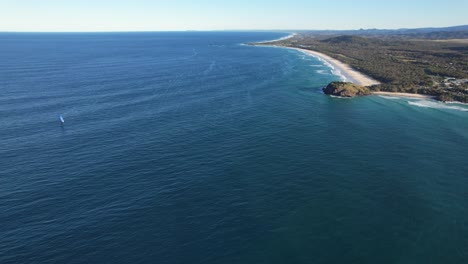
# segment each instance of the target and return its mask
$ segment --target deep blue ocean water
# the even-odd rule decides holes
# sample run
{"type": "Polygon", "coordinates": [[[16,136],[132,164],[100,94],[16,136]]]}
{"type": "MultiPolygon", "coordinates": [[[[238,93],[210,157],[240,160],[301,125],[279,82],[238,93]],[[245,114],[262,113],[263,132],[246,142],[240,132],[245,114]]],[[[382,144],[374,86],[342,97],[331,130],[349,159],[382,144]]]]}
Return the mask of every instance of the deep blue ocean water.
{"type": "Polygon", "coordinates": [[[321,94],[320,88],[338,77],[316,59],[288,49],[246,46],[241,43],[284,37],[285,33],[225,32],[152,33],[0,34],[0,263],[364,263],[468,263],[468,107],[461,105],[450,105],[424,100],[373,96],[351,99],[332,98],[321,94]],[[59,114],[66,120],[62,127],[59,122],[59,114]]]}

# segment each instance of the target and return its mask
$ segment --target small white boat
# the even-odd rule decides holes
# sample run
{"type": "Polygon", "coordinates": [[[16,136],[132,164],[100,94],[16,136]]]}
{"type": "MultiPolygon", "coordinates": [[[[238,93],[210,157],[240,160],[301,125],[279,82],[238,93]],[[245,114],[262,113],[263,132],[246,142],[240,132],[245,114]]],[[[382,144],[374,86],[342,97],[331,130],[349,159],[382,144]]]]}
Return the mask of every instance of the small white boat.
{"type": "Polygon", "coordinates": [[[64,124],[65,121],[64,120],[63,116],[61,115],[60,114],[59,119],[62,125],[63,124],[64,124]]]}

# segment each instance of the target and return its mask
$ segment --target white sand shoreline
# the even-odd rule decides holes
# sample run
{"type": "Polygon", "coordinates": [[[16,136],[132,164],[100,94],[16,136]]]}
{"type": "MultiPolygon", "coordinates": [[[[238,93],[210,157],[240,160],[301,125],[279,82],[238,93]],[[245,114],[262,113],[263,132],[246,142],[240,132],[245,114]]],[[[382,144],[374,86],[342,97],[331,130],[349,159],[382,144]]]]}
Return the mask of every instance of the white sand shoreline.
{"type": "Polygon", "coordinates": [[[300,51],[308,55],[318,58],[328,64],[333,70],[338,71],[334,74],[340,75],[345,81],[364,86],[369,86],[379,84],[381,83],[364,74],[355,70],[348,65],[340,61],[322,53],[310,50],[298,48],[291,48],[300,51]]]}
{"type": "Polygon", "coordinates": [[[323,62],[332,69],[334,74],[341,77],[345,81],[364,86],[369,86],[379,84],[381,83],[366,75],[355,70],[348,65],[340,61],[322,53],[315,51],[300,48],[288,47],[276,45],[269,45],[267,46],[275,47],[291,49],[299,51],[304,53],[307,55],[312,56],[317,58],[323,62]]]}
{"type": "Polygon", "coordinates": [[[296,33],[290,33],[289,35],[276,39],[271,40],[267,40],[258,42],[256,43],[268,43],[272,42],[285,40],[291,38],[292,38],[298,34],[296,33]]]}
{"type": "Polygon", "coordinates": [[[408,97],[412,98],[429,99],[433,99],[436,97],[434,96],[419,94],[408,93],[392,92],[373,92],[374,95],[392,96],[399,97],[408,97]]]}

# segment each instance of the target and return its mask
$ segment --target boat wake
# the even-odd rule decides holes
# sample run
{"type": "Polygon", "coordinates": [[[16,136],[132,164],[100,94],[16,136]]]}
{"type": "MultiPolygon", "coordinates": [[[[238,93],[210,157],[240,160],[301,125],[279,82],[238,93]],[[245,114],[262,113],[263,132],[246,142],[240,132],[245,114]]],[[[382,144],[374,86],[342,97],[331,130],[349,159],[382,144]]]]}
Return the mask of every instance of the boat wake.
{"type": "Polygon", "coordinates": [[[206,75],[207,74],[211,72],[215,66],[216,65],[216,61],[213,60],[208,67],[208,68],[202,73],[206,75]]]}

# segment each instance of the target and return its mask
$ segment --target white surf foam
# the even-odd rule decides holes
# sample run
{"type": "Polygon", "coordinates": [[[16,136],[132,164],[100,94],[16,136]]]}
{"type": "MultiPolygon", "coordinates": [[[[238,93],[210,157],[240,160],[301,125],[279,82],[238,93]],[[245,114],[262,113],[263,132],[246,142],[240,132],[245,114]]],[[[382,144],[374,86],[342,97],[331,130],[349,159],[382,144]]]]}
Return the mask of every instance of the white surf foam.
{"type": "MultiPolygon", "coordinates": [[[[322,58],[319,56],[312,54],[310,54],[304,51],[300,51],[302,52],[309,56],[311,56],[317,59],[321,62],[327,67],[331,69],[331,73],[334,75],[339,77],[341,81],[345,81],[344,82],[348,81],[348,79],[345,75],[341,73],[341,71],[337,69],[331,64],[326,60],[322,58]]],[[[324,73],[318,72],[319,73],[323,74],[324,73]]]]}
{"type": "Polygon", "coordinates": [[[340,99],[352,99],[352,97],[343,97],[339,96],[329,95],[330,97],[340,99]]]}
{"type": "Polygon", "coordinates": [[[389,96],[379,95],[379,97],[387,99],[394,100],[401,99],[401,97],[397,97],[389,96]]]}
{"type": "Polygon", "coordinates": [[[446,102],[446,104],[450,104],[459,105],[468,106],[468,103],[459,102],[453,101],[455,102],[446,102]]]}
{"type": "Polygon", "coordinates": [[[347,77],[340,72],[342,71],[335,69],[333,66],[332,69],[332,74],[339,77],[342,81],[346,82],[347,81],[347,77]]]}
{"type": "Polygon", "coordinates": [[[433,101],[425,100],[420,100],[416,101],[408,101],[408,104],[415,106],[426,108],[443,109],[457,110],[460,111],[468,112],[468,108],[466,107],[450,105],[446,104],[447,103],[433,101]]]}

